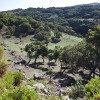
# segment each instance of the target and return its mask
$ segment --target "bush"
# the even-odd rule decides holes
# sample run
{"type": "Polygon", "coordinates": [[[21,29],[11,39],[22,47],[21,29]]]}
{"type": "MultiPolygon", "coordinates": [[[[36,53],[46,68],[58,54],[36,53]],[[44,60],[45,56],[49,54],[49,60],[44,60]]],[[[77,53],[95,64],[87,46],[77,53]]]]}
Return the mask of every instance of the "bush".
{"type": "Polygon", "coordinates": [[[84,91],[86,99],[87,100],[100,100],[100,77],[98,77],[91,79],[85,86],[84,91]]]}
{"type": "Polygon", "coordinates": [[[34,80],[31,78],[30,79],[27,83],[29,85],[35,84],[34,80]]]}
{"type": "Polygon", "coordinates": [[[7,64],[5,60],[0,60],[0,77],[1,77],[6,73],[7,69],[7,64]]]}
{"type": "Polygon", "coordinates": [[[20,72],[16,72],[12,73],[11,72],[7,72],[1,79],[0,77],[0,95],[5,89],[10,90],[14,88],[14,86],[19,86],[21,84],[22,80],[22,74],[20,72]]]}
{"type": "Polygon", "coordinates": [[[0,60],[1,60],[4,53],[4,50],[1,46],[0,48],[0,60]]]}
{"type": "Polygon", "coordinates": [[[61,41],[61,39],[60,38],[52,37],[51,38],[51,43],[57,43],[61,41]]]}
{"type": "Polygon", "coordinates": [[[4,49],[0,47],[0,77],[1,77],[6,73],[7,69],[7,64],[5,60],[3,60],[2,56],[3,58],[4,49]]]}
{"type": "Polygon", "coordinates": [[[84,95],[83,90],[84,86],[82,84],[82,80],[80,79],[78,79],[75,84],[75,86],[74,84],[71,88],[72,91],[69,91],[70,95],[69,96],[74,99],[77,99],[78,97],[82,97],[83,99],[84,95]]]}
{"type": "Polygon", "coordinates": [[[21,72],[15,72],[13,75],[13,85],[15,86],[19,86],[21,84],[23,76],[21,72]]]}
{"type": "Polygon", "coordinates": [[[5,92],[0,96],[0,100],[41,100],[41,99],[34,90],[35,89],[30,89],[24,86],[20,86],[22,87],[18,87],[15,89],[10,90],[5,92]]]}

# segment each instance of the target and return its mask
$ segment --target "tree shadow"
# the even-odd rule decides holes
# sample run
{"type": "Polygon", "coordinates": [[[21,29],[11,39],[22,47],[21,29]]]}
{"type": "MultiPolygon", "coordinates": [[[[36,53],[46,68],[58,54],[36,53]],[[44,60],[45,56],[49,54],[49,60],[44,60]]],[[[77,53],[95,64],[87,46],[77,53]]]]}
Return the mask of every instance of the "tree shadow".
{"type": "Polygon", "coordinates": [[[55,62],[51,62],[47,63],[48,65],[49,66],[56,66],[55,62]]]}
{"type": "Polygon", "coordinates": [[[75,84],[76,82],[76,81],[73,77],[66,75],[68,76],[64,79],[60,79],[59,82],[61,86],[62,87],[71,86],[75,84]]]}
{"type": "Polygon", "coordinates": [[[53,79],[58,79],[61,86],[62,87],[70,86],[75,84],[76,82],[76,80],[72,77],[66,74],[64,74],[60,72],[56,73],[53,73],[53,79]]]}
{"type": "Polygon", "coordinates": [[[41,66],[39,65],[44,65],[44,63],[42,62],[35,62],[37,63],[33,63],[29,64],[30,67],[35,68],[41,66]]]}
{"type": "Polygon", "coordinates": [[[83,79],[87,79],[88,81],[89,76],[90,75],[82,72],[84,71],[79,71],[78,73],[82,78],[83,79]]]}
{"type": "Polygon", "coordinates": [[[39,62],[35,64],[34,63],[29,65],[31,67],[35,69],[38,69],[46,72],[47,70],[48,72],[48,68],[45,68],[42,66],[39,65],[45,65],[43,63],[39,62]]]}
{"type": "Polygon", "coordinates": [[[53,77],[54,75],[53,79],[61,79],[66,78],[67,75],[61,72],[56,72],[58,73],[53,73],[53,77]]]}
{"type": "Polygon", "coordinates": [[[21,61],[14,62],[15,64],[19,64],[26,65],[26,61],[25,60],[21,60],[21,61]]]}
{"type": "Polygon", "coordinates": [[[81,77],[82,79],[82,83],[83,85],[88,83],[89,78],[89,74],[83,73],[83,71],[79,71],[78,73],[81,77]]]}

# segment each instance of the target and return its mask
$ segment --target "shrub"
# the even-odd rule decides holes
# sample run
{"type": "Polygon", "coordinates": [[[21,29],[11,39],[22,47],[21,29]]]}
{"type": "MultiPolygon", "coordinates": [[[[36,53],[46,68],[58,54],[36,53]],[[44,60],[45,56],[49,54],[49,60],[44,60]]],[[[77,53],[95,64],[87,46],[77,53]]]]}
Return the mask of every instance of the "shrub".
{"type": "Polygon", "coordinates": [[[30,79],[27,83],[29,85],[35,84],[34,80],[31,78],[30,79]]]}
{"type": "Polygon", "coordinates": [[[13,75],[13,85],[15,86],[19,86],[21,84],[23,76],[21,72],[15,72],[13,75]]]}
{"type": "Polygon", "coordinates": [[[52,37],[51,38],[51,43],[57,43],[61,41],[60,38],[52,37]]]}
{"type": "Polygon", "coordinates": [[[30,89],[24,86],[19,87],[15,88],[17,89],[13,89],[9,91],[4,92],[0,97],[0,100],[41,100],[41,99],[34,90],[35,89],[30,89]]]}
{"type": "Polygon", "coordinates": [[[1,77],[6,73],[7,69],[7,65],[6,61],[1,59],[0,62],[0,77],[1,77]]]}
{"type": "Polygon", "coordinates": [[[68,92],[70,92],[70,97],[74,99],[77,99],[77,97],[84,97],[83,89],[84,87],[82,84],[82,80],[80,79],[78,79],[75,84],[76,85],[73,85],[71,89],[73,90],[68,92]]]}
{"type": "Polygon", "coordinates": [[[7,69],[7,64],[5,60],[3,60],[2,56],[3,58],[4,49],[0,47],[0,77],[1,77],[6,73],[7,69]]]}
{"type": "Polygon", "coordinates": [[[0,60],[1,60],[4,53],[4,50],[1,46],[0,48],[0,60]]]}
{"type": "Polygon", "coordinates": [[[92,78],[85,86],[84,91],[86,99],[87,100],[100,100],[100,77],[95,77],[97,78],[92,78]]]}
{"type": "Polygon", "coordinates": [[[7,72],[1,79],[0,77],[0,93],[2,93],[5,89],[10,90],[14,88],[14,86],[19,86],[21,84],[22,80],[21,81],[22,77],[22,74],[20,72],[16,72],[12,73],[11,72],[7,72]]]}

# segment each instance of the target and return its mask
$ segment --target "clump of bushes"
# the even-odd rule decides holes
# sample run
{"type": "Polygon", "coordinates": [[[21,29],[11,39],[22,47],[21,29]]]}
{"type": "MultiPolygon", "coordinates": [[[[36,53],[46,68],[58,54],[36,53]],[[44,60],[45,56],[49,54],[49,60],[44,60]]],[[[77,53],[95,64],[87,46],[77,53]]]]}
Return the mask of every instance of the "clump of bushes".
{"type": "Polygon", "coordinates": [[[97,78],[92,78],[85,86],[84,91],[86,99],[87,100],[100,100],[100,77],[95,77],[97,78]]]}
{"type": "Polygon", "coordinates": [[[25,86],[21,86],[17,87],[16,89],[14,89],[7,91],[3,92],[1,96],[0,95],[0,100],[41,100],[41,96],[40,98],[39,96],[35,91],[34,89],[30,89],[25,86]]]}
{"type": "Polygon", "coordinates": [[[18,72],[10,73],[12,72],[8,72],[1,78],[0,79],[0,93],[2,93],[4,89],[5,89],[9,90],[14,88],[16,86],[20,86],[20,85],[22,82],[22,73],[18,72]]]}

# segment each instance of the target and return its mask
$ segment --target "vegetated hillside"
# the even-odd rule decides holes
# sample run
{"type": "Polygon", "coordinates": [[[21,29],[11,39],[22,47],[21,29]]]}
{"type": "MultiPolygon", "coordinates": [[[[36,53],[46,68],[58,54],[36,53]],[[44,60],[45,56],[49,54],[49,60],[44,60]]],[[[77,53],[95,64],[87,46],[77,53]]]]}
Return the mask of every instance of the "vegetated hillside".
{"type": "Polygon", "coordinates": [[[87,5],[81,5],[70,7],[60,8],[46,8],[48,9],[40,8],[30,8],[25,10],[19,9],[11,11],[3,12],[0,13],[0,35],[0,44],[5,48],[0,47],[0,86],[0,94],[1,92],[0,98],[3,100],[6,98],[10,100],[24,100],[24,99],[28,100],[28,98],[31,100],[42,100],[40,99],[49,100],[59,100],[65,97],[69,100],[69,98],[77,100],[89,100],[87,99],[97,100],[100,96],[100,89],[98,89],[100,86],[99,82],[100,70],[100,25],[95,25],[99,23],[99,15],[93,15],[91,11],[99,12],[99,4],[91,4],[87,5]],[[70,35],[78,35],[76,36],[83,35],[83,36],[88,33],[84,39],[77,37],[70,35]],[[7,70],[7,65],[4,59],[5,57],[8,62],[8,70],[15,72],[15,73],[9,72],[7,70]],[[39,89],[40,85],[45,88],[39,89]],[[5,49],[5,56],[2,55],[5,49]],[[32,88],[36,86],[36,91],[32,88]],[[21,71],[17,73],[14,71],[21,71]],[[23,39],[22,36],[26,36],[23,39]],[[91,29],[88,31],[89,27],[91,29]],[[94,77],[98,78],[92,79],[94,77]],[[7,35],[6,37],[5,39],[5,35],[7,35]],[[22,76],[23,73],[23,78],[22,76]],[[58,9],[58,13],[57,10],[58,9]]]}
{"type": "MultiPolygon", "coordinates": [[[[63,32],[72,35],[76,35],[81,36],[79,35],[85,36],[86,33],[87,35],[88,30],[92,28],[96,25],[100,23],[100,4],[98,3],[94,3],[90,4],[80,5],[68,7],[60,7],[54,8],[56,7],[46,8],[36,8],[20,9],[16,9],[11,11],[1,12],[0,13],[0,27],[1,29],[3,25],[9,26],[9,28],[7,28],[11,31],[10,33],[17,35],[22,34],[32,34],[37,33],[41,31],[47,31],[47,32],[52,30],[55,34],[61,32],[63,32]],[[13,31],[12,28],[10,26],[13,26],[13,31]],[[24,30],[22,29],[23,27],[24,29],[24,30]]],[[[9,31],[7,32],[9,33],[9,31]]]]}
{"type": "Polygon", "coordinates": [[[53,7],[45,9],[46,8],[29,8],[24,10],[22,9],[17,9],[12,11],[16,14],[16,15],[26,17],[26,16],[30,16],[35,19],[39,21],[47,22],[52,23],[57,27],[59,27],[58,29],[60,30],[61,27],[62,31],[64,28],[62,29],[62,27],[66,27],[66,26],[71,27],[72,27],[72,28],[77,34],[81,34],[83,35],[87,33],[88,29],[93,27],[95,25],[100,23],[100,4],[98,3],[91,3],[93,4],[80,5],[69,7],[61,7],[57,8],[53,7]]]}

